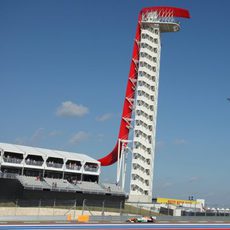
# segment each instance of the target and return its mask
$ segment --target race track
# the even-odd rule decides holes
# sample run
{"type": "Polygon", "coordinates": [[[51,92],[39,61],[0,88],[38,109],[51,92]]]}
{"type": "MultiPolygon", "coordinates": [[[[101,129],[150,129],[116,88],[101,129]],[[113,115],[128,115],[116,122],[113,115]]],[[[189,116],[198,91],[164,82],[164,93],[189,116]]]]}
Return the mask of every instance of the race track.
{"type": "Polygon", "coordinates": [[[121,229],[130,230],[134,230],[138,229],[142,230],[146,229],[163,230],[177,230],[175,229],[184,230],[213,230],[211,229],[220,230],[224,230],[228,229],[230,230],[230,224],[67,224],[61,225],[56,224],[52,225],[0,225],[0,230],[33,230],[39,229],[40,230],[55,230],[53,229],[62,230],[74,229],[81,230],[90,230],[94,229],[107,230],[123,230],[121,229]]]}

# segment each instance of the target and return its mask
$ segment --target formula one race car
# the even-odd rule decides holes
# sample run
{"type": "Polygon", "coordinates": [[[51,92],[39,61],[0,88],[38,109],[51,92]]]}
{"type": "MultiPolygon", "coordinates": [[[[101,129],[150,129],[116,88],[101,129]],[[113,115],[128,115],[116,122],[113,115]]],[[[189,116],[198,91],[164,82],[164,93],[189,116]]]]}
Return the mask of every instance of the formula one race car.
{"type": "Polygon", "coordinates": [[[156,217],[154,216],[149,216],[151,217],[144,216],[146,217],[142,217],[132,218],[128,219],[127,222],[132,223],[151,223],[149,222],[154,223],[156,222],[156,217]]]}

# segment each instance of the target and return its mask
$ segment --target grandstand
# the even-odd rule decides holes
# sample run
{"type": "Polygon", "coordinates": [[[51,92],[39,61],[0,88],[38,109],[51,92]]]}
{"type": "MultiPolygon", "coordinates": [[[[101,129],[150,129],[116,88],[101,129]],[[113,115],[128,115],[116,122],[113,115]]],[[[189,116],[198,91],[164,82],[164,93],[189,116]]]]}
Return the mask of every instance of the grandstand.
{"type": "Polygon", "coordinates": [[[75,199],[82,203],[85,199],[90,200],[97,200],[118,201],[118,203],[126,199],[126,195],[116,184],[102,184],[99,180],[101,169],[100,162],[84,154],[32,147],[12,144],[0,143],[0,182],[1,186],[0,195],[0,200],[7,200],[24,199],[28,200],[47,199],[57,199],[61,200],[68,199],[75,199]]]}

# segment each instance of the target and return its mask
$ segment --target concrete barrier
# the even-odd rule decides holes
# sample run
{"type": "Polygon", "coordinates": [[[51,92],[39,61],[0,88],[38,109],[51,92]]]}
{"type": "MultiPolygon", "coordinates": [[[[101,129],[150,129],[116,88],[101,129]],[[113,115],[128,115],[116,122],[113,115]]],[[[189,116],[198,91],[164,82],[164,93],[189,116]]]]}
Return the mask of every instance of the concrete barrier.
{"type": "Polygon", "coordinates": [[[81,222],[85,223],[89,222],[89,215],[81,215],[77,216],[77,221],[83,223],[81,222]]]}

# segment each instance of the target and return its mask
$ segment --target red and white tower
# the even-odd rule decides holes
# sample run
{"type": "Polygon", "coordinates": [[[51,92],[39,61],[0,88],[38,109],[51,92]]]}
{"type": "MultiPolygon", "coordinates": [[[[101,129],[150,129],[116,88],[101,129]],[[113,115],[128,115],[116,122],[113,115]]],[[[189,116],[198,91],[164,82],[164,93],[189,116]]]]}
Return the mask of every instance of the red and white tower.
{"type": "Polygon", "coordinates": [[[110,165],[118,161],[118,180],[123,177],[121,185],[124,186],[124,180],[125,166],[125,150],[130,140],[128,140],[130,128],[134,130],[132,137],[132,155],[131,176],[129,200],[135,202],[139,201],[148,202],[152,202],[153,177],[153,173],[155,150],[155,143],[156,129],[158,96],[159,78],[160,64],[161,42],[161,34],[165,32],[176,32],[180,30],[180,25],[176,18],[178,17],[189,18],[190,16],[188,11],[184,9],[172,7],[151,7],[142,9],[139,15],[131,64],[123,110],[118,141],[113,151],[103,158],[99,160],[102,166],[110,165]]]}

